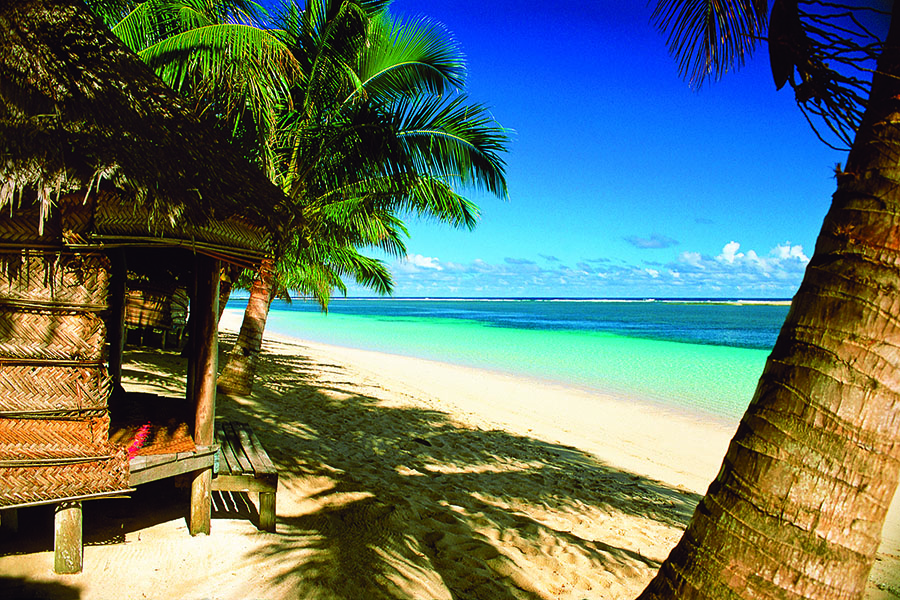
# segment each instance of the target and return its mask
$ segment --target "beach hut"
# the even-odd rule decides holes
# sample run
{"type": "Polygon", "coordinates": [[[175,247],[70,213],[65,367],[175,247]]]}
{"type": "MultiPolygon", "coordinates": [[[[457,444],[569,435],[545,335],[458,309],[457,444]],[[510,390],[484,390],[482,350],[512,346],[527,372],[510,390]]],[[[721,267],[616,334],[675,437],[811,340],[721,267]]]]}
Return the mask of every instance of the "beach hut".
{"type": "Polygon", "coordinates": [[[213,460],[218,288],[221,261],[253,266],[267,253],[266,219],[283,205],[281,192],[210,127],[197,121],[183,103],[78,0],[6,0],[0,3],[0,524],[15,524],[15,507],[56,504],[56,568],[60,572],[81,570],[81,501],[120,494],[145,481],[187,473],[192,474],[190,533],[209,532],[209,492],[213,460]],[[127,275],[146,278],[164,264],[192,295],[186,398],[176,403],[143,399],[153,413],[182,422],[183,427],[167,427],[169,447],[159,455],[133,457],[154,422],[130,429],[127,417],[137,412],[119,386],[125,314],[127,275]]]}

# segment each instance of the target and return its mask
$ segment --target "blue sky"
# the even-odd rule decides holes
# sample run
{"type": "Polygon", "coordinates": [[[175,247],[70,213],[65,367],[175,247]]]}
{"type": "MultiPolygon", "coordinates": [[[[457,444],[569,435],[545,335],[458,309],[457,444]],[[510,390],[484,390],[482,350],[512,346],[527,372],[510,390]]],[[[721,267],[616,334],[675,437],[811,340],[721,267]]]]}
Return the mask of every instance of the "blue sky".
{"type": "MultiPolygon", "coordinates": [[[[791,90],[775,91],[764,45],[745,67],[696,92],[679,77],[662,35],[649,23],[651,8],[640,2],[497,0],[394,0],[392,12],[398,15],[424,15],[446,26],[463,49],[468,65],[467,91],[473,99],[489,104],[498,123],[513,131],[508,163],[509,201],[472,194],[483,210],[479,226],[471,232],[411,219],[407,260],[392,262],[396,296],[705,297],[792,297],[798,286],[835,187],[833,169],[846,156],[820,143],[795,105],[791,90]]],[[[369,295],[354,287],[350,295],[369,295]]]]}

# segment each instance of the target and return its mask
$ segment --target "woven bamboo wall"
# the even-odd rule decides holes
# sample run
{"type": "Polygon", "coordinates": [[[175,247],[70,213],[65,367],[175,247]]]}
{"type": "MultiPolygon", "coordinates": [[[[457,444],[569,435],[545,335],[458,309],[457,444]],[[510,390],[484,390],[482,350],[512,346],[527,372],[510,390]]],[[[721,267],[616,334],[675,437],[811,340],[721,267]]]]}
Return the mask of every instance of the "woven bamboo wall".
{"type": "Polygon", "coordinates": [[[105,364],[107,298],[109,290],[110,264],[103,254],[76,254],[27,250],[19,252],[0,252],[0,416],[10,412],[53,413],[105,409],[110,390],[105,364]]]}
{"type": "Polygon", "coordinates": [[[59,460],[110,455],[105,446],[108,440],[110,420],[108,414],[95,417],[78,418],[0,418],[0,458],[7,460],[14,460],[17,458],[59,460]]]}
{"type": "Polygon", "coordinates": [[[52,461],[48,460],[21,465],[4,462],[7,466],[0,467],[0,507],[9,507],[26,504],[49,502],[59,500],[83,498],[95,495],[114,492],[126,489],[129,473],[126,449],[120,445],[110,449],[114,454],[100,457],[86,457],[78,462],[52,461]]]}
{"type": "Polygon", "coordinates": [[[95,414],[99,411],[106,411],[112,384],[105,365],[101,363],[50,364],[43,362],[4,361],[0,358],[0,414],[67,414],[76,413],[95,414]]]}
{"type": "Polygon", "coordinates": [[[0,296],[7,301],[46,303],[50,298],[56,302],[82,306],[86,308],[106,309],[110,270],[109,264],[104,256],[95,254],[61,254],[55,251],[32,251],[27,253],[11,252],[0,254],[0,263],[4,272],[0,276],[0,296]]]}
{"type": "Polygon", "coordinates": [[[171,307],[172,302],[170,294],[163,292],[156,292],[148,290],[128,290],[126,297],[126,307],[125,324],[131,327],[154,327],[168,330],[173,327],[173,321],[171,307]]]}
{"type": "MultiPolygon", "coordinates": [[[[128,488],[128,462],[123,449],[108,442],[109,426],[108,402],[112,388],[106,364],[108,301],[111,266],[104,254],[26,249],[21,251],[0,251],[0,507],[86,496],[128,488]]],[[[66,227],[73,222],[63,218],[61,228],[77,235],[77,228],[66,227]]]]}

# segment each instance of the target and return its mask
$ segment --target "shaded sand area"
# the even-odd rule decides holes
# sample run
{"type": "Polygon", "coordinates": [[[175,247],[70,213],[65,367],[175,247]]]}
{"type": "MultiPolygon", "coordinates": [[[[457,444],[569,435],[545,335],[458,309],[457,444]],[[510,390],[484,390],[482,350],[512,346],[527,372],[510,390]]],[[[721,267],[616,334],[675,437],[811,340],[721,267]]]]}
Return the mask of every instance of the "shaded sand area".
{"type": "MultiPolygon", "coordinates": [[[[257,531],[256,497],[214,493],[213,535],[191,538],[186,528],[187,490],[175,480],[143,485],[132,498],[85,502],[85,572],[76,576],[52,574],[52,510],[44,506],[20,511],[20,536],[0,538],[0,598],[347,599],[629,599],[639,594],[680,536],[693,509],[717,469],[733,426],[703,421],[655,407],[537,381],[420,360],[283,339],[267,342],[255,393],[249,398],[219,397],[218,415],[250,423],[280,471],[276,535],[257,531]]],[[[181,390],[185,366],[177,353],[141,349],[128,352],[127,388],[173,395],[181,390]]],[[[896,500],[886,538],[869,585],[868,600],[900,599],[900,535],[896,500]]],[[[223,334],[223,353],[235,337],[223,334]]],[[[231,317],[224,326],[232,332],[237,326],[231,317]]]]}

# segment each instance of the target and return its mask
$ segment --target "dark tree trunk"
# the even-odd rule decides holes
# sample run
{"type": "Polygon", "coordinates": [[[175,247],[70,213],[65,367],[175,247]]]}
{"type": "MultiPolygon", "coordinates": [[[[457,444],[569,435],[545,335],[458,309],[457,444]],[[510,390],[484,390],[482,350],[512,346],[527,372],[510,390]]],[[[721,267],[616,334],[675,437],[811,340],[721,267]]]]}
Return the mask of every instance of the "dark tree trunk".
{"type": "Polygon", "coordinates": [[[239,335],[218,380],[218,389],[223,393],[235,395],[247,395],[251,394],[256,372],[258,357],[261,350],[265,326],[270,306],[275,293],[274,263],[270,260],[264,260],[253,284],[239,335]]]}
{"type": "Polygon", "coordinates": [[[218,321],[220,321],[234,286],[234,282],[241,274],[243,267],[231,264],[225,264],[222,271],[223,275],[220,285],[219,298],[218,321]]]}
{"type": "Polygon", "coordinates": [[[900,475],[900,67],[898,2],[891,29],[873,86],[868,107],[802,283],[748,409],[730,445],[720,471],[694,515],[685,534],[639,599],[861,599],[880,541],[882,526],[900,475]]]}

